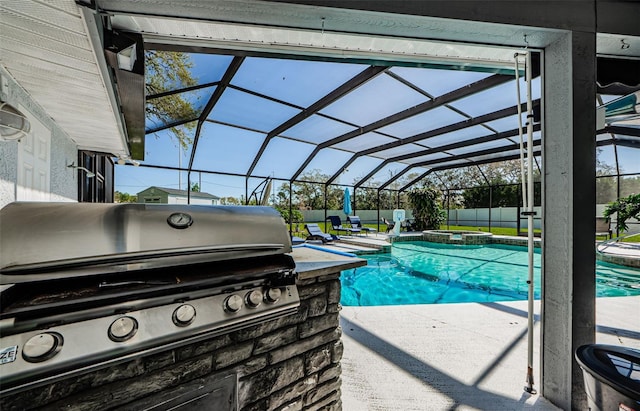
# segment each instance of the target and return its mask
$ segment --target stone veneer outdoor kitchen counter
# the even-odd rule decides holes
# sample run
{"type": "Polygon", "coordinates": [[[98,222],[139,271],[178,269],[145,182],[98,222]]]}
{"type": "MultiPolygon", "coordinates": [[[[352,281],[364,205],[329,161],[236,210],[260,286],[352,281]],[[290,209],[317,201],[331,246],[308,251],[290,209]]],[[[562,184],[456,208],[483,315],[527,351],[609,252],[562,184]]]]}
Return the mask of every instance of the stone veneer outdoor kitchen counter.
{"type": "Polygon", "coordinates": [[[39,408],[72,410],[125,409],[136,407],[148,397],[150,403],[165,391],[207,379],[236,374],[238,379],[238,409],[242,411],[274,410],[278,411],[309,410],[337,411],[342,409],[340,367],[343,349],[339,324],[340,274],[342,270],[367,265],[365,260],[347,257],[306,248],[297,248],[292,252],[299,277],[297,281],[301,304],[296,313],[201,341],[78,376],[3,398],[0,407],[3,411],[39,408]]]}

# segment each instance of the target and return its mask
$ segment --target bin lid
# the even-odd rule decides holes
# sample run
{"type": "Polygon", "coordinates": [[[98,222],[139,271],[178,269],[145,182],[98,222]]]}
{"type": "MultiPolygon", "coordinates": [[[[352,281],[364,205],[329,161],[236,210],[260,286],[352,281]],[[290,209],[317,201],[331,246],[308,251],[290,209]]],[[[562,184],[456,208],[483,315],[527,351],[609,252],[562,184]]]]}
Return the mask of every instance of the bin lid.
{"type": "Polygon", "coordinates": [[[624,347],[610,345],[592,344],[579,347],[576,351],[575,357],[582,369],[590,374],[595,378],[609,385],[617,391],[637,401],[640,401],[640,350],[624,347]]]}

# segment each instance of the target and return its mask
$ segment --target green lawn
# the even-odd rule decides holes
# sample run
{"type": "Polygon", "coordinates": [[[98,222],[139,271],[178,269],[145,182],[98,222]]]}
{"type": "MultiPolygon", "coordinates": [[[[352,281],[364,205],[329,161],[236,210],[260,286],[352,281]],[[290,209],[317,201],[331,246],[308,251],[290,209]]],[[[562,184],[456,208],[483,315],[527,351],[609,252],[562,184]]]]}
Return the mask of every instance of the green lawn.
{"type": "Polygon", "coordinates": [[[640,233],[631,235],[630,236],[623,239],[623,242],[632,243],[640,243],[640,233]]]}
{"type": "MultiPolygon", "coordinates": [[[[293,225],[293,235],[298,237],[305,238],[309,235],[305,228],[305,223],[299,223],[293,225]]],[[[317,222],[318,225],[323,232],[331,234],[338,234],[332,228],[331,224],[328,222],[317,222]]],[[[376,230],[378,230],[378,224],[363,224],[363,226],[376,230]]],[[[380,228],[380,232],[384,233],[386,229],[386,225],[381,223],[380,228]]],[[[348,223],[343,225],[349,227],[348,223]]]]}
{"type": "MultiPolygon", "coordinates": [[[[491,227],[491,234],[502,235],[517,236],[517,232],[516,228],[491,227]]],[[[485,232],[489,232],[488,227],[459,226],[449,226],[449,229],[454,230],[480,231],[485,232]]],[[[624,242],[633,243],[640,243],[640,234],[635,234],[624,239],[624,242]]],[[[601,241],[607,240],[607,236],[595,236],[595,239],[601,241]]],[[[534,232],[538,234],[542,231],[536,229],[534,232]]],[[[443,229],[446,229],[446,226],[442,226],[443,229]]],[[[526,234],[526,229],[522,231],[526,234]]]]}
{"type": "MultiPolygon", "coordinates": [[[[499,235],[517,236],[517,228],[497,227],[491,227],[490,231],[488,227],[463,226],[459,226],[449,225],[448,229],[453,230],[477,231],[486,232],[491,232],[492,234],[499,235]]],[[[542,232],[536,228],[533,233],[539,234],[542,232]]],[[[441,229],[447,229],[447,226],[442,224],[441,229]]],[[[527,232],[527,230],[523,230],[523,234],[527,232]]]]}
{"type": "MultiPolygon", "coordinates": [[[[497,235],[517,236],[517,228],[491,227],[490,233],[497,235]]],[[[448,229],[453,230],[478,231],[485,232],[489,232],[488,227],[464,226],[456,226],[450,225],[448,229]]],[[[298,237],[307,238],[307,233],[303,223],[300,223],[294,226],[293,234],[298,237]]],[[[331,225],[326,222],[318,222],[319,227],[326,233],[337,234],[336,232],[331,229],[331,225]]],[[[640,243],[640,234],[636,234],[624,239],[624,242],[636,243],[640,243]]],[[[377,230],[378,228],[377,224],[364,224],[364,226],[377,230]]],[[[595,239],[602,241],[608,239],[604,236],[596,236],[595,239]]],[[[380,226],[380,232],[384,233],[386,229],[386,225],[382,224],[380,226]]],[[[534,232],[538,235],[542,232],[536,229],[534,232]]],[[[447,229],[446,225],[442,225],[440,229],[447,229]]],[[[522,231],[526,234],[526,229],[522,231]]]]}

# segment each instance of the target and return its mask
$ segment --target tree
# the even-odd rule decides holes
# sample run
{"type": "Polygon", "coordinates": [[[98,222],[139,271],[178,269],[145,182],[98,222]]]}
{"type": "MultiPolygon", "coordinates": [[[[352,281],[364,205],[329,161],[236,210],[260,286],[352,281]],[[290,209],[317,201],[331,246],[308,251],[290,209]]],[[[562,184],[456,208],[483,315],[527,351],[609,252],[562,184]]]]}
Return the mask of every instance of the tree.
{"type": "Polygon", "coordinates": [[[374,210],[378,208],[377,199],[377,193],[378,193],[376,188],[360,187],[355,190],[355,204],[357,209],[368,210],[374,210]]]}
{"type": "Polygon", "coordinates": [[[620,191],[622,196],[635,193],[640,193],[640,177],[620,177],[620,191]]]}
{"type": "Polygon", "coordinates": [[[138,196],[127,193],[123,193],[115,190],[114,195],[114,202],[117,203],[136,203],[137,201],[137,197],[138,196]]]}
{"type": "Polygon", "coordinates": [[[201,192],[199,184],[194,182],[191,187],[190,191],[193,192],[201,192]]]}
{"type": "MultiPolygon", "coordinates": [[[[147,96],[153,96],[161,93],[173,91],[196,85],[197,81],[192,75],[191,70],[193,63],[188,53],[154,50],[150,50],[145,52],[145,90],[147,96]]],[[[195,101],[189,101],[181,93],[177,93],[147,100],[146,109],[146,117],[152,121],[161,124],[171,124],[183,120],[198,120],[199,114],[196,109],[195,101]]],[[[194,130],[197,124],[193,121],[186,123],[179,127],[173,127],[169,130],[183,149],[187,149],[193,141],[188,132],[194,130]]]]}
{"type": "Polygon", "coordinates": [[[439,229],[441,224],[446,220],[446,214],[441,205],[441,193],[438,189],[430,188],[419,188],[411,190],[408,194],[408,199],[413,212],[414,222],[415,230],[439,229]]]}
{"type": "MultiPolygon", "coordinates": [[[[303,173],[299,178],[301,181],[292,182],[293,202],[295,209],[317,210],[324,209],[325,204],[324,199],[325,187],[325,183],[329,176],[321,173],[319,169],[316,169],[303,173]]],[[[327,209],[340,209],[343,194],[343,190],[334,186],[329,186],[327,189],[327,209]]],[[[275,196],[277,206],[288,209],[289,207],[289,184],[280,184],[275,196]]]]}
{"type": "Polygon", "coordinates": [[[465,208],[477,208],[496,207],[510,207],[520,205],[521,187],[519,184],[510,184],[505,182],[502,178],[498,177],[491,181],[491,189],[487,186],[481,186],[465,189],[462,194],[463,198],[463,203],[465,208]]]}
{"type": "MultiPolygon", "coordinates": [[[[596,204],[606,204],[613,200],[617,198],[616,177],[596,177],[596,204]]],[[[597,171],[595,175],[598,175],[597,171]]]]}
{"type": "Polygon", "coordinates": [[[234,197],[229,197],[224,197],[220,199],[220,204],[223,205],[241,205],[243,204],[242,200],[234,197]]]}

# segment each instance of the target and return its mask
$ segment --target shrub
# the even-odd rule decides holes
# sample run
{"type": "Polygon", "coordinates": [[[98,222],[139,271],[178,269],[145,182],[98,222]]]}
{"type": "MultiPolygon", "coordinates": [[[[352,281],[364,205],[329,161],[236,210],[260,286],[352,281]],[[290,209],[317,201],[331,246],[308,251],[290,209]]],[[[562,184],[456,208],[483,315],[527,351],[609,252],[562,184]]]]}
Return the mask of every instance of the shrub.
{"type": "Polygon", "coordinates": [[[408,200],[412,208],[414,220],[415,220],[414,229],[418,230],[439,229],[441,224],[446,220],[446,213],[442,208],[440,203],[441,195],[440,191],[434,188],[418,188],[411,190],[408,194],[408,200]]]}
{"type": "Polygon", "coordinates": [[[281,215],[287,224],[296,224],[304,221],[304,218],[302,214],[299,210],[295,209],[291,210],[292,211],[291,216],[290,216],[288,208],[280,207],[275,207],[276,209],[281,215]]]}

